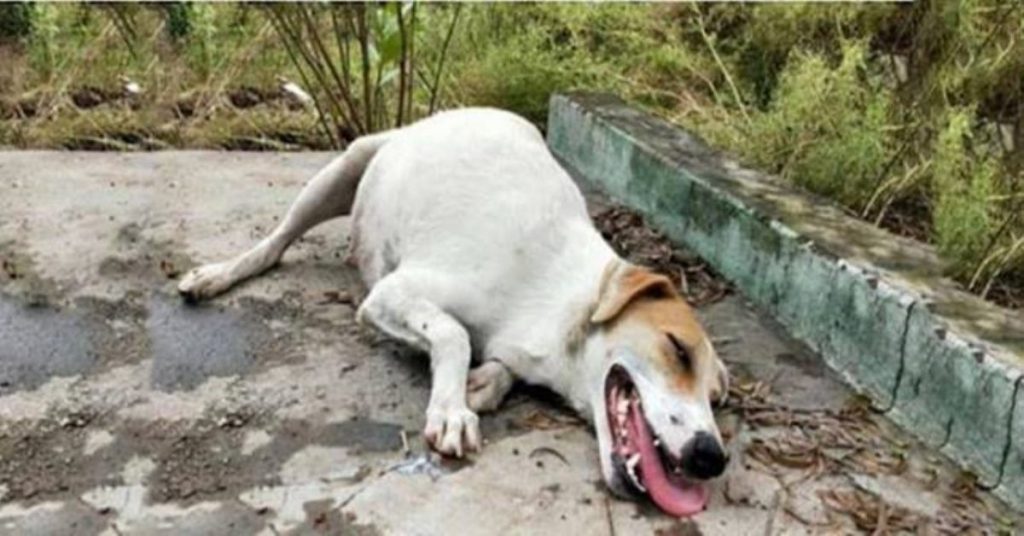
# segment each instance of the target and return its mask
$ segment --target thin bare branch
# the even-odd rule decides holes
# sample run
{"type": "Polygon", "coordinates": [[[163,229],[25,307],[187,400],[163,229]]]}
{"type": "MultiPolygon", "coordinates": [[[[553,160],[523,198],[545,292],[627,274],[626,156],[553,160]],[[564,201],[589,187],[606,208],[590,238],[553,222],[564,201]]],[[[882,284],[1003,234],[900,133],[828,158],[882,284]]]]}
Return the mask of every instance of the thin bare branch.
{"type": "MultiPolygon", "coordinates": [[[[279,14],[272,8],[269,10],[271,22],[282,37],[282,41],[291,60],[303,81],[304,86],[312,89],[314,87],[302,66],[295,51],[287,30],[285,27],[279,14]]],[[[313,101],[316,109],[318,121],[322,129],[333,147],[342,148],[342,144],[338,140],[333,130],[327,122],[328,115],[324,113],[321,101],[314,90],[313,95],[313,101]]]]}
{"type": "Polygon", "coordinates": [[[443,44],[437,66],[434,72],[433,82],[429,88],[431,94],[428,109],[428,115],[434,113],[438,95],[440,91],[440,77],[444,67],[444,64],[448,54],[449,48],[463,5],[458,3],[454,8],[454,13],[443,44]]]}
{"type": "Polygon", "coordinates": [[[323,63],[327,65],[328,70],[332,77],[348,112],[339,114],[345,122],[350,123],[359,131],[366,132],[359,121],[357,108],[354,103],[348,86],[335,67],[332,59],[326,48],[317,28],[316,22],[310,15],[304,5],[300,9],[311,35],[311,40],[323,63]]]}
{"type": "MultiPolygon", "coordinates": [[[[307,47],[307,41],[316,39],[307,39],[302,30],[303,22],[297,19],[289,22],[287,18],[282,17],[282,20],[293,25],[289,34],[293,40],[293,44],[305,61],[308,67],[315,77],[322,93],[326,95],[333,111],[331,115],[335,117],[345,118],[344,106],[331,87],[328,73],[324,70],[323,62],[319,60],[316,51],[307,47]]],[[[302,5],[297,7],[302,10],[302,5]]]]}
{"type": "Polygon", "coordinates": [[[365,4],[360,4],[358,10],[358,15],[356,18],[357,39],[359,43],[361,53],[362,69],[363,95],[363,105],[365,117],[365,123],[368,130],[372,128],[373,120],[373,100],[370,69],[369,46],[369,31],[367,25],[367,12],[368,6],[365,4]]]}
{"type": "Polygon", "coordinates": [[[737,87],[734,82],[730,73],[718,53],[714,45],[712,37],[707,33],[704,22],[703,17],[695,3],[691,3],[690,5],[696,16],[699,31],[716,64],[722,73],[745,120],[748,125],[753,123],[746,109],[737,87]]]}
{"type": "Polygon", "coordinates": [[[408,59],[407,29],[403,13],[403,7],[400,1],[395,4],[396,17],[399,29],[400,44],[398,98],[395,124],[395,128],[400,127],[403,123],[405,109],[406,93],[406,67],[408,59]]]}
{"type": "MultiPolygon", "coordinates": [[[[330,10],[333,31],[339,53],[342,72],[346,86],[352,88],[351,61],[350,51],[348,44],[350,36],[345,32],[343,32],[338,20],[338,8],[330,10]]],[[[351,10],[346,6],[341,6],[345,11],[347,19],[352,16],[351,10]]]]}
{"type": "Polygon", "coordinates": [[[409,43],[408,48],[409,52],[408,57],[408,63],[405,67],[407,84],[408,85],[407,92],[406,110],[405,114],[406,120],[411,122],[413,119],[413,108],[414,96],[415,76],[414,78],[416,51],[415,47],[416,35],[417,13],[417,3],[414,2],[410,9],[410,16],[409,43]]]}

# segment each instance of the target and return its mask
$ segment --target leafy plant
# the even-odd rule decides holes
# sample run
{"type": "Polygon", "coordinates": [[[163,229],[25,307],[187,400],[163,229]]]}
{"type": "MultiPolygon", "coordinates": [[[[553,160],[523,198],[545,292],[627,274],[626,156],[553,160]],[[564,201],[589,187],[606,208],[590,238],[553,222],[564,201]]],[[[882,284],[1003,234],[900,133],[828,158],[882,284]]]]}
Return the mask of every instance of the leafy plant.
{"type": "Polygon", "coordinates": [[[969,144],[972,138],[971,123],[973,110],[961,108],[951,110],[947,126],[937,138],[933,179],[933,188],[935,192],[935,208],[934,213],[936,242],[942,254],[953,261],[955,273],[963,274],[980,261],[979,257],[992,232],[989,212],[990,208],[988,201],[993,191],[993,182],[997,169],[995,162],[987,158],[977,158],[970,149],[969,144]]]}
{"type": "Polygon", "coordinates": [[[10,3],[0,4],[0,43],[17,41],[28,37],[32,31],[32,27],[33,5],[26,2],[12,2],[10,3]]]}
{"type": "MultiPolygon", "coordinates": [[[[405,124],[414,119],[417,111],[413,107],[416,88],[424,82],[417,82],[416,59],[417,8],[415,3],[395,4],[319,5],[274,5],[266,9],[306,87],[312,88],[321,128],[334,146],[343,147],[355,136],[405,124]]],[[[438,91],[446,53],[443,49],[433,70],[433,83],[427,85],[432,109],[438,91]]],[[[454,29],[461,6],[455,6],[450,25],[454,29]]]]}
{"type": "Polygon", "coordinates": [[[172,40],[176,40],[184,38],[190,33],[192,25],[191,21],[193,4],[181,2],[165,3],[167,22],[167,29],[168,35],[172,40]]]}

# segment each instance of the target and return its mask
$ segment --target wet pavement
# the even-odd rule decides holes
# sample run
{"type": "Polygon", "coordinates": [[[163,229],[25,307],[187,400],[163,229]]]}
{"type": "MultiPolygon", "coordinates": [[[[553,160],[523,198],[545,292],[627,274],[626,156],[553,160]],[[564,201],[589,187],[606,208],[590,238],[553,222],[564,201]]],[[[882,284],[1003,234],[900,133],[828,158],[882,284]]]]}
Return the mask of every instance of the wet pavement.
{"type": "MultiPolygon", "coordinates": [[[[482,417],[485,450],[468,461],[441,460],[425,451],[420,434],[429,385],[425,358],[354,324],[354,305],[363,293],[356,274],[342,262],[348,221],[337,220],[317,228],[287,253],[280,267],[206,304],[185,305],[174,292],[176,278],[194,264],[222,259],[250,246],[276,224],[302,185],[332,155],[200,152],[136,154],[45,152],[0,152],[0,534],[528,534],[570,530],[590,534],[664,534],[1011,533],[1022,522],[930,450],[911,441],[840,384],[813,354],[786,337],[774,323],[708,279],[697,258],[670,249],[635,222],[611,226],[617,246],[688,281],[702,305],[700,312],[736,377],[731,403],[720,414],[734,462],[715,487],[709,510],[691,520],[668,519],[648,504],[615,500],[601,484],[595,441],[586,427],[547,392],[518,387],[498,413],[482,417]]],[[[592,194],[594,209],[606,222],[607,206],[592,194]]]]}

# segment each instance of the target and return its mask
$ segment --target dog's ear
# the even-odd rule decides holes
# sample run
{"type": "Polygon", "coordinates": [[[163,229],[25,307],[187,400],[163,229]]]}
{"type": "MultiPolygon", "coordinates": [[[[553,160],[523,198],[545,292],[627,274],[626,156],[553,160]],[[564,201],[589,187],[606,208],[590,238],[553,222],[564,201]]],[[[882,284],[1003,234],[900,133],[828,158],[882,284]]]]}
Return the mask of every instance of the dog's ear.
{"type": "Polygon", "coordinates": [[[630,302],[641,297],[662,298],[678,297],[678,293],[671,281],[666,277],[652,272],[644,268],[623,263],[616,267],[603,283],[597,305],[590,319],[592,323],[599,324],[607,322],[615,318],[630,302]]]}
{"type": "Polygon", "coordinates": [[[729,372],[727,367],[723,361],[715,355],[715,371],[716,375],[713,387],[710,392],[710,396],[713,406],[720,407],[725,404],[729,396],[730,378],[729,372]]]}

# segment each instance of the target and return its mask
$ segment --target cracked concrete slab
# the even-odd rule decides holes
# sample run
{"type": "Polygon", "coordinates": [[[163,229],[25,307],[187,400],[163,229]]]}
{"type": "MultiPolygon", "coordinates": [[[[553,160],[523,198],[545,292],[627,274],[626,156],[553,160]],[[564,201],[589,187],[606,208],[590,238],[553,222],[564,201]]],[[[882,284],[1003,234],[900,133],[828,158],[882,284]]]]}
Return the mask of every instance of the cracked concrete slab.
{"type": "MultiPolygon", "coordinates": [[[[355,325],[353,305],[362,293],[356,274],[342,262],[348,222],[340,219],[317,228],[289,251],[280,267],[205,305],[187,306],[174,295],[175,278],[193,264],[224,258],[252,244],[277,222],[303,184],[332,155],[201,152],[130,154],[49,152],[0,152],[0,530],[0,534],[443,534],[543,533],[578,530],[594,534],[801,534],[870,531],[878,520],[843,511],[844,499],[858,498],[862,509],[939,532],[1014,530],[1022,521],[987,494],[967,484],[941,456],[914,442],[881,416],[858,410],[858,401],[819,358],[736,294],[699,310],[737,378],[734,396],[719,416],[735,463],[715,485],[709,510],[690,520],[668,519],[648,503],[612,498],[602,485],[592,433],[547,392],[518,387],[498,412],[481,418],[486,448],[468,461],[442,460],[426,451],[419,435],[429,388],[426,359],[355,325]],[[866,430],[853,444],[826,423],[866,430]],[[804,445],[807,436],[829,446],[804,445]]],[[[595,208],[605,203],[598,193],[587,194],[595,208]]]]}

